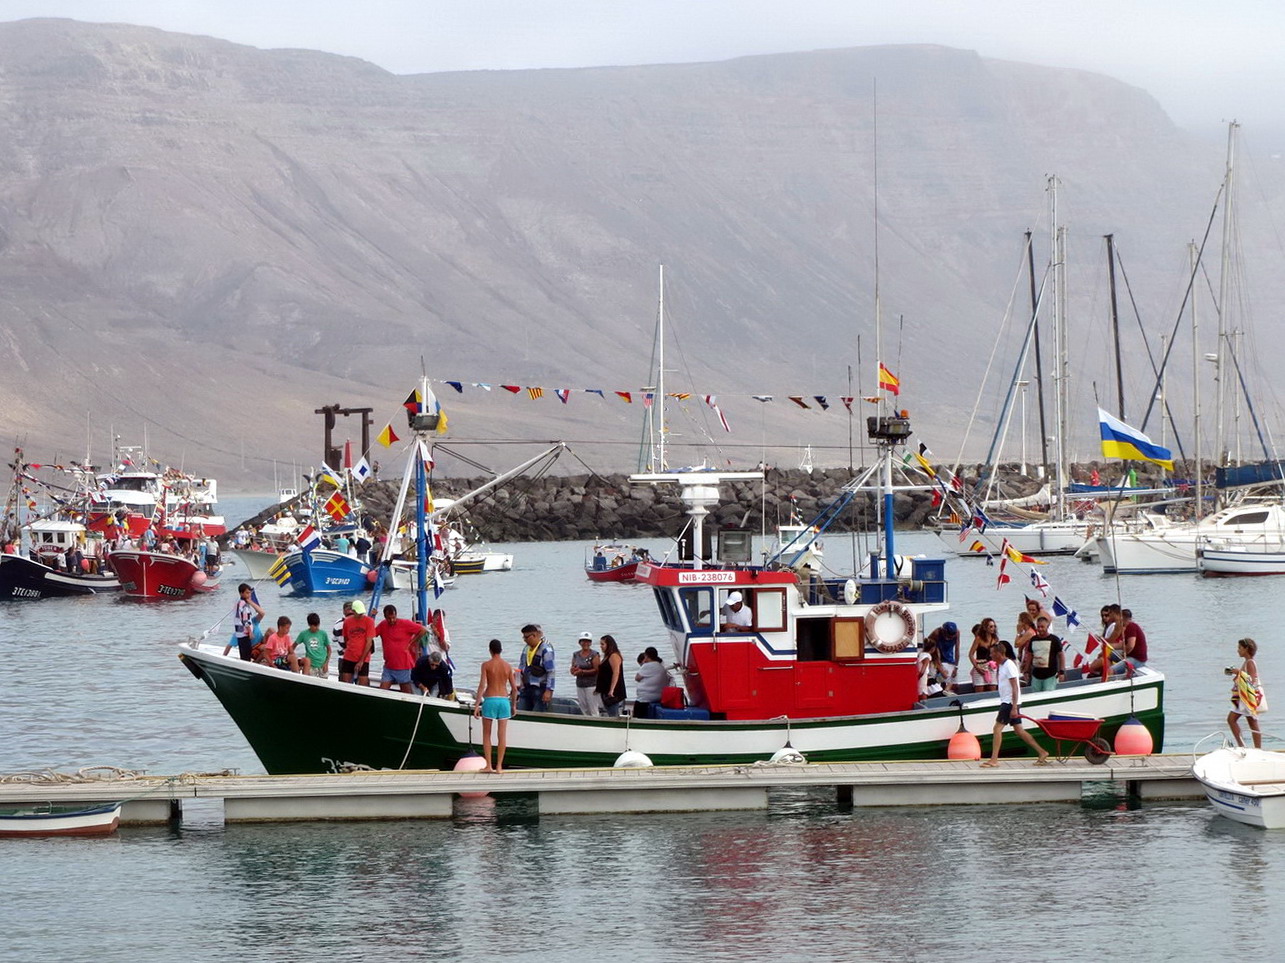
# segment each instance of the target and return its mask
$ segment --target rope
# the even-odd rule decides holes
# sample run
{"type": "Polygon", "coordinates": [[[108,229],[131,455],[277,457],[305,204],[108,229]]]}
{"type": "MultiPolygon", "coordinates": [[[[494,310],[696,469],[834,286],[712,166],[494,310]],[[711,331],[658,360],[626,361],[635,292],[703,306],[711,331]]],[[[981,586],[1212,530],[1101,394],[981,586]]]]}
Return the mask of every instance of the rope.
{"type": "Polygon", "coordinates": [[[425,699],[421,697],[418,708],[415,722],[406,751],[398,767],[398,771],[403,770],[408,759],[414,744],[414,740],[417,734],[422,715],[423,708],[425,704],[425,699]]]}

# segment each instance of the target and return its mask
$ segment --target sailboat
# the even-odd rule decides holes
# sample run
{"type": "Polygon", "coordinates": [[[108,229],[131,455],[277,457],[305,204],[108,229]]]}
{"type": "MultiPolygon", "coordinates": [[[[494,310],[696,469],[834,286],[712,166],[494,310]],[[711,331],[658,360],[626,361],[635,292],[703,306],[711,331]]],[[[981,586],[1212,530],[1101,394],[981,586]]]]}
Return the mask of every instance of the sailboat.
{"type": "MultiPolygon", "coordinates": [[[[957,535],[958,527],[939,530],[939,537],[945,547],[958,556],[980,555],[970,547],[978,539],[997,551],[1004,539],[1020,553],[1033,556],[1070,555],[1078,553],[1101,523],[1090,517],[1082,517],[1068,507],[1065,444],[1068,411],[1067,328],[1064,315],[1065,295],[1065,228],[1058,223],[1057,175],[1048,176],[1050,207],[1051,258],[1049,268],[1052,277],[1053,305],[1053,336],[1056,356],[1054,404],[1056,429],[1054,433],[1053,488],[1046,487],[1025,499],[983,499],[983,505],[996,516],[988,517],[986,525],[957,535]],[[999,518],[1000,511],[1028,514],[1033,505],[1049,505],[1049,517],[1026,521],[999,518]]],[[[1023,449],[1025,445],[1025,389],[1028,383],[1022,376],[1033,343],[1038,369],[1040,350],[1038,324],[1044,286],[1036,287],[1031,239],[1028,232],[1025,252],[1031,292],[1031,316],[986,462],[993,467],[998,462],[1000,442],[1009,425],[1017,392],[1021,390],[1023,449]]],[[[1043,392],[1040,378],[1040,422],[1043,426],[1043,392]]],[[[993,469],[988,481],[995,478],[993,469]]]]}
{"type": "MultiPolygon", "coordinates": [[[[1285,504],[1282,500],[1281,464],[1274,460],[1260,432],[1265,464],[1218,469],[1217,491],[1221,508],[1202,519],[1201,456],[1197,446],[1195,521],[1178,523],[1159,513],[1141,512],[1130,528],[1114,525],[1095,540],[1104,571],[1119,574],[1140,574],[1192,572],[1208,569],[1210,574],[1251,574],[1254,560],[1249,554],[1261,551],[1270,555],[1285,551],[1285,504]],[[1268,490],[1266,497],[1255,493],[1268,490]]],[[[1236,133],[1239,125],[1234,121],[1229,124],[1225,178],[1223,184],[1223,233],[1218,320],[1218,352],[1212,356],[1216,366],[1218,432],[1222,433],[1224,400],[1234,357],[1233,341],[1227,329],[1227,306],[1237,301],[1228,292],[1233,279],[1232,250],[1238,239],[1234,166],[1236,133]]],[[[1265,557],[1264,564],[1269,570],[1277,563],[1265,557]]],[[[1193,356],[1200,358],[1199,345],[1193,345],[1193,356]]],[[[1252,399],[1244,393],[1252,414],[1252,399]]],[[[1195,409],[1199,419],[1198,395],[1195,409]]],[[[1243,388],[1243,379],[1235,379],[1243,388]]]]}

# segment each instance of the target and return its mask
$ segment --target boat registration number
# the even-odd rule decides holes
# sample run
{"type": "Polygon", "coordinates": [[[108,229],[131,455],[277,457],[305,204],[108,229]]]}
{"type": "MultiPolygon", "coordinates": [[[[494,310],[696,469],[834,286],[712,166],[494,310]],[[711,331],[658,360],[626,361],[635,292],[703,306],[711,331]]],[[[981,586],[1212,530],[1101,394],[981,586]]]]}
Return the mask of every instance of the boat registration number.
{"type": "Polygon", "coordinates": [[[728,571],[693,571],[691,572],[680,572],[678,578],[679,584],[701,584],[724,583],[734,583],[737,573],[728,571]]]}

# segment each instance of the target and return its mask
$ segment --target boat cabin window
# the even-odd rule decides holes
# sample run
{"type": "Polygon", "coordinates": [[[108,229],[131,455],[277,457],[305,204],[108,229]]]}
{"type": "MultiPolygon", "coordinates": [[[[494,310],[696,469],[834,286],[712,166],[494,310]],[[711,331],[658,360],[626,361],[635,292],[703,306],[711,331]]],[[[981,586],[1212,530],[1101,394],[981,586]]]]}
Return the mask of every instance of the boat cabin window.
{"type": "Polygon", "coordinates": [[[1259,525],[1267,521],[1269,514],[1266,510],[1241,513],[1229,518],[1223,523],[1224,527],[1238,527],[1248,525],[1259,525]]]}
{"type": "Polygon", "coordinates": [[[783,588],[762,588],[748,594],[748,601],[752,603],[755,628],[761,632],[777,632],[786,630],[786,592],[783,588]]]}
{"type": "Polygon", "coordinates": [[[692,630],[713,628],[713,624],[711,616],[713,609],[713,590],[709,588],[689,588],[680,590],[680,596],[688,625],[692,630]]]}
{"type": "Polygon", "coordinates": [[[655,588],[654,592],[663,624],[669,629],[681,632],[686,631],[676,598],[671,590],[664,588],[655,588]]]}

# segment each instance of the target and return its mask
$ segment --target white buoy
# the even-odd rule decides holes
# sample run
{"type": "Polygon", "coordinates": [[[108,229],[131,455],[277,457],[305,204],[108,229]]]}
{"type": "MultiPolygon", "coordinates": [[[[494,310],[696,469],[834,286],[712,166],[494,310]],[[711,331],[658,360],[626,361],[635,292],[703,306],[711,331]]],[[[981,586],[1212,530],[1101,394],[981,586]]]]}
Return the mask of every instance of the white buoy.
{"type": "Polygon", "coordinates": [[[614,768],[648,768],[653,767],[653,763],[647,755],[635,750],[625,750],[616,760],[613,765],[614,768]]]}
{"type": "Polygon", "coordinates": [[[771,764],[791,765],[806,764],[806,759],[801,752],[791,746],[786,745],[774,753],[769,760],[771,764]]]}

